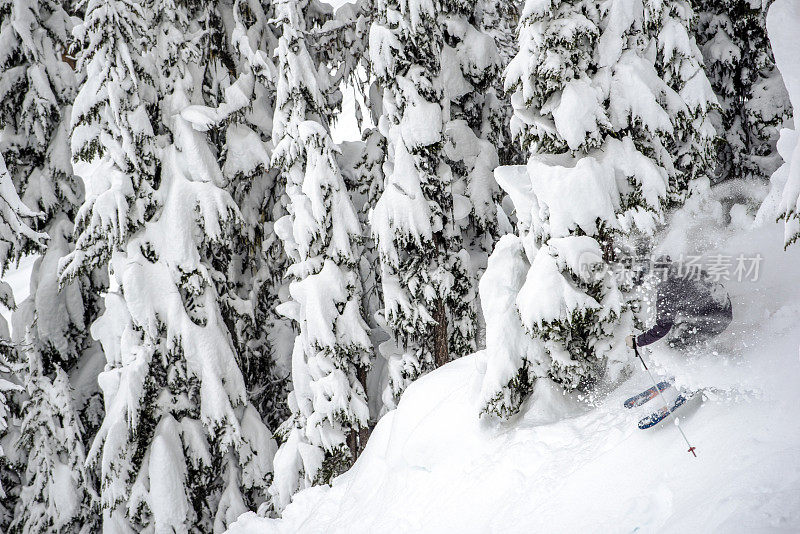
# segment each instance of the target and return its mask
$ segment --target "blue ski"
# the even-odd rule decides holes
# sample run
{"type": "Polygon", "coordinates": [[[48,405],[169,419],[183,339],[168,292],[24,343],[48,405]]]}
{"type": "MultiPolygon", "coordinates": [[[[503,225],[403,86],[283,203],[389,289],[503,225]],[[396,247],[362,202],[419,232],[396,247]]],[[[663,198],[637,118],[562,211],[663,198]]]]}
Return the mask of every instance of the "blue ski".
{"type": "Polygon", "coordinates": [[[651,400],[657,396],[659,392],[662,392],[671,386],[675,378],[671,378],[658,383],[658,389],[654,386],[626,400],[623,404],[625,408],[632,408],[640,406],[651,400]]]}
{"type": "Polygon", "coordinates": [[[641,429],[647,429],[652,427],[668,417],[671,413],[684,404],[694,393],[681,393],[673,402],[669,407],[665,406],[653,413],[643,418],[639,421],[638,426],[641,429]]]}

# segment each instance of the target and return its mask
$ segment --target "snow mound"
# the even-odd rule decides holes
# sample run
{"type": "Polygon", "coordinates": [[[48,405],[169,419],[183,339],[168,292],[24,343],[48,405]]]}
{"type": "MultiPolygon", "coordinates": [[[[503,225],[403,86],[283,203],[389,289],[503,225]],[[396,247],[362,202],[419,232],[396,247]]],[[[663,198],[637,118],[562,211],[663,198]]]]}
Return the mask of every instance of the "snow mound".
{"type": "MultiPolygon", "coordinates": [[[[566,394],[550,384],[540,382],[517,416],[505,423],[477,416],[480,386],[489,356],[485,351],[455,361],[411,384],[395,410],[382,417],[358,463],[329,486],[312,487],[297,494],[280,519],[263,519],[252,513],[243,515],[230,529],[229,534],[420,532],[455,533],[522,532],[796,532],[800,527],[800,429],[796,417],[800,335],[800,289],[794,281],[800,260],[798,247],[783,253],[780,225],[772,224],[744,232],[731,230],[714,250],[726,254],[763,255],[759,279],[726,282],[734,303],[735,321],[716,342],[689,356],[658,346],[647,356],[659,375],[675,374],[678,387],[707,388],[706,399],[695,395],[680,412],[680,424],[699,453],[696,459],[689,454],[679,433],[670,420],[647,431],[638,430],[636,421],[657,407],[655,400],[633,411],[622,408],[624,399],[649,387],[647,375],[638,369],[615,390],[588,399],[566,394]]],[[[719,233],[710,232],[709,239],[720,240],[719,233]]]]}

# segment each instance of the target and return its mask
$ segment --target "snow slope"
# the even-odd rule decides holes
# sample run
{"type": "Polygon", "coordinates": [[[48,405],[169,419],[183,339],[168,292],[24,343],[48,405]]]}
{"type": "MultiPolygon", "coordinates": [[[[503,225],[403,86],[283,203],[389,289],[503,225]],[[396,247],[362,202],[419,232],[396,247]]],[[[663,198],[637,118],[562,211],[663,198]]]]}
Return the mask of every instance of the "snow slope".
{"type": "MultiPolygon", "coordinates": [[[[713,232],[708,220],[714,212],[699,206],[680,227],[684,243],[703,239],[692,247],[708,253],[762,255],[758,280],[726,283],[734,303],[735,321],[721,338],[689,358],[658,345],[648,357],[660,374],[675,374],[679,385],[716,387],[718,392],[708,399],[694,398],[681,411],[681,425],[699,453],[693,458],[671,420],[645,432],[635,427],[638,419],[655,408],[657,400],[631,411],[620,407],[624,399],[648,387],[648,377],[637,367],[631,377],[612,391],[587,400],[563,394],[554,388],[540,387],[515,419],[506,423],[478,419],[476,402],[487,355],[484,351],[455,361],[413,383],[403,396],[398,408],[380,419],[365,451],[352,469],[327,486],[310,488],[296,495],[280,520],[264,519],[248,513],[230,528],[230,534],[281,533],[444,532],[448,533],[569,532],[795,532],[800,531],[800,428],[796,413],[800,375],[800,286],[796,283],[800,265],[800,246],[782,252],[782,228],[776,224],[743,232],[739,227],[713,232]]],[[[737,217],[730,226],[745,224],[737,217]]]]}

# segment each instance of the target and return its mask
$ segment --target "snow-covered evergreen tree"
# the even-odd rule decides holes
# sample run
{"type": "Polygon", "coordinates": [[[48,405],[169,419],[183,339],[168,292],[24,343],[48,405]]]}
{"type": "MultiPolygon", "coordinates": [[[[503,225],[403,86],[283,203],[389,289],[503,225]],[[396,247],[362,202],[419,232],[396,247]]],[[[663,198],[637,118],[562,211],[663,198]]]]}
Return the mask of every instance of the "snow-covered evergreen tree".
{"type": "MultiPolygon", "coordinates": [[[[476,27],[494,39],[500,57],[501,73],[518,51],[517,29],[522,5],[521,0],[481,0],[475,4],[474,17],[476,27]]],[[[513,108],[510,103],[510,95],[504,91],[503,76],[494,76],[494,93],[487,102],[490,106],[487,116],[491,125],[488,137],[497,149],[501,165],[524,163],[525,156],[520,146],[515,143],[510,131],[510,119],[513,113],[513,108]]]]}
{"type": "Polygon", "coordinates": [[[370,66],[383,92],[378,127],[386,142],[383,191],[369,219],[378,245],[384,304],[382,318],[392,338],[381,345],[381,353],[388,361],[388,383],[383,395],[384,406],[392,408],[407,385],[419,375],[454,358],[472,352],[476,347],[476,267],[481,266],[472,262],[467,248],[490,249],[495,210],[494,185],[490,172],[496,164],[497,152],[487,139],[493,134],[490,119],[493,80],[499,71],[499,57],[492,38],[474,26],[474,5],[467,2],[431,2],[380,0],[377,4],[377,14],[370,30],[370,66]]]}
{"type": "MultiPolygon", "coordinates": [[[[34,2],[30,3],[3,1],[0,6],[0,264],[4,270],[9,262],[27,253],[41,249],[47,236],[32,229],[40,226],[36,211],[22,202],[19,193],[24,190],[33,170],[42,165],[53,129],[59,124],[61,108],[70,88],[69,65],[60,62],[57,54],[63,51],[69,25],[66,15],[56,2],[34,2]]],[[[3,300],[7,299],[7,291],[3,291],[3,300]]]]}
{"type": "MultiPolygon", "coordinates": [[[[271,166],[272,145],[271,141],[272,123],[275,101],[275,73],[274,56],[277,49],[277,39],[272,5],[262,2],[238,0],[233,6],[234,28],[231,40],[240,80],[252,78],[253,88],[250,104],[232,115],[226,133],[222,169],[246,226],[246,247],[240,247],[241,260],[231,264],[239,269],[229,274],[228,281],[239,281],[238,296],[248,302],[246,314],[239,314],[235,338],[239,347],[240,363],[251,401],[273,431],[289,416],[286,400],[291,354],[292,325],[274,310],[280,301],[280,293],[288,291],[283,277],[287,260],[280,240],[274,231],[275,222],[285,214],[285,189],[278,178],[278,170],[271,166]]],[[[226,307],[231,310],[240,309],[233,302],[226,307]]]]}
{"type": "MultiPolygon", "coordinates": [[[[320,41],[329,51],[330,61],[342,88],[353,91],[356,123],[361,132],[361,140],[340,142],[337,161],[364,233],[354,245],[355,255],[358,259],[357,267],[362,286],[362,315],[367,325],[371,341],[371,353],[378,353],[380,344],[388,338],[380,313],[384,306],[380,280],[379,255],[376,239],[370,231],[370,213],[382,194],[384,182],[383,166],[386,156],[386,140],[376,125],[380,116],[381,94],[379,82],[372,72],[369,56],[369,37],[371,24],[375,14],[373,0],[361,0],[352,4],[345,4],[336,10],[334,18],[314,33],[322,34],[320,41]],[[369,117],[364,119],[361,101],[369,117]]],[[[386,378],[386,361],[382,358],[374,358],[369,369],[360,369],[359,381],[364,384],[372,421],[377,420],[384,408],[381,398],[386,378]]],[[[367,444],[370,428],[361,429],[359,440],[359,451],[367,444]]],[[[334,126],[342,116],[335,106],[335,100],[331,106],[331,122],[334,126]]]]}
{"type": "Polygon", "coordinates": [[[760,208],[757,219],[760,223],[770,223],[776,218],[785,222],[784,246],[788,247],[800,239],[800,112],[800,57],[797,53],[796,44],[796,30],[800,20],[800,8],[795,2],[784,0],[775,0],[769,10],[767,17],[768,34],[777,67],[782,75],[792,107],[792,128],[787,127],[781,130],[777,148],[783,163],[770,178],[771,186],[769,194],[760,208]]]}
{"type": "Polygon", "coordinates": [[[272,430],[287,418],[286,399],[293,333],[289,321],[274,311],[282,293],[288,291],[283,277],[287,261],[280,240],[274,232],[274,224],[285,212],[285,189],[278,178],[278,172],[270,163],[272,152],[271,134],[275,96],[275,74],[274,55],[277,48],[276,26],[272,4],[248,0],[239,0],[233,3],[229,45],[218,30],[212,60],[217,65],[206,70],[206,86],[214,88],[208,96],[209,103],[217,107],[193,106],[193,113],[205,114],[228,190],[241,211],[241,238],[232,243],[233,259],[215,264],[226,268],[214,275],[221,298],[221,311],[231,333],[248,392],[249,401],[258,409],[272,430]]]}
{"type": "Polygon", "coordinates": [[[17,499],[19,491],[17,462],[13,460],[13,442],[18,434],[12,429],[14,404],[11,396],[22,389],[14,382],[11,367],[8,361],[14,350],[9,340],[10,336],[7,323],[4,318],[0,318],[0,527],[7,530],[13,518],[13,506],[17,499]]]}
{"type": "Polygon", "coordinates": [[[212,15],[209,35],[210,61],[203,78],[208,105],[193,105],[182,114],[193,122],[194,128],[206,131],[220,162],[225,184],[241,212],[240,238],[231,243],[231,259],[211,262],[216,270],[212,275],[220,295],[221,311],[230,331],[247,387],[249,400],[256,406],[273,429],[286,419],[286,379],[289,375],[292,331],[289,322],[274,311],[281,293],[288,291],[283,276],[287,262],[280,240],[274,232],[274,223],[285,214],[286,192],[270,162],[273,147],[270,139],[275,101],[275,66],[273,59],[277,45],[273,5],[249,0],[236,0],[229,15],[226,9],[212,15]]]}
{"type": "Polygon", "coordinates": [[[275,457],[275,476],[270,490],[275,510],[283,509],[297,490],[315,483],[325,483],[351,465],[358,451],[357,435],[368,424],[369,414],[363,385],[359,380],[359,371],[369,368],[371,344],[361,310],[361,282],[358,274],[356,250],[362,231],[338,164],[327,124],[329,83],[310,54],[306,36],[309,29],[307,17],[308,1],[277,4],[276,15],[283,25],[278,47],[277,99],[273,131],[273,165],[280,167],[289,198],[288,213],[275,226],[291,262],[286,274],[292,279],[289,290],[291,299],[281,304],[278,310],[295,321],[299,328],[292,357],[292,390],[289,396],[290,418],[278,430],[283,442],[275,457]]]}
{"type": "Polygon", "coordinates": [[[62,212],[47,227],[51,237],[44,255],[36,260],[31,274],[30,295],[12,315],[15,342],[18,347],[14,366],[25,387],[26,399],[22,405],[19,448],[26,468],[16,509],[13,528],[23,532],[77,532],[84,528],[97,528],[99,503],[97,499],[95,474],[85,468],[85,451],[102,418],[102,407],[97,380],[103,364],[103,354],[90,335],[87,327],[100,311],[99,294],[102,276],[82,277],[59,289],[58,263],[71,249],[71,225],[62,212]]]}
{"type": "Polygon", "coordinates": [[[444,158],[452,173],[452,180],[448,186],[453,202],[450,217],[461,236],[462,244],[471,256],[468,268],[471,277],[464,300],[450,304],[451,326],[451,351],[458,355],[474,351],[477,347],[478,282],[498,234],[497,221],[497,207],[500,200],[499,189],[492,173],[499,163],[498,147],[511,144],[506,142],[507,127],[501,127],[505,115],[503,107],[508,105],[498,95],[502,60],[493,37],[473,24],[480,14],[474,2],[443,2],[443,39],[440,80],[443,88],[444,134],[444,158]]]}
{"type": "Polygon", "coordinates": [[[619,286],[605,265],[613,258],[615,239],[633,231],[652,234],[663,218],[665,206],[686,197],[687,183],[707,166],[713,134],[707,116],[715,100],[701,66],[701,57],[688,28],[693,16],[689,5],[681,0],[659,1],[528,0],[522,13],[519,52],[505,72],[515,111],[511,128],[531,154],[527,167],[507,167],[497,171],[498,181],[513,200],[519,224],[518,235],[506,237],[496,249],[481,287],[487,326],[487,348],[490,354],[481,400],[484,412],[505,416],[515,412],[538,378],[548,377],[568,389],[584,388],[601,379],[609,368],[613,377],[626,357],[621,335],[630,331],[631,319],[619,286]]]}
{"type": "Polygon", "coordinates": [[[691,3],[687,0],[673,0],[666,2],[659,0],[644,0],[644,27],[650,39],[650,55],[655,48],[654,66],[661,80],[681,98],[677,103],[664,100],[660,102],[669,117],[672,130],[666,138],[665,144],[676,170],[672,172],[670,162],[656,157],[656,161],[670,172],[670,179],[668,200],[670,205],[680,204],[689,192],[689,182],[699,177],[710,176],[713,168],[713,144],[716,133],[709,114],[719,106],[704,70],[703,58],[694,38],[696,19],[691,3]]]}
{"type": "MultiPolygon", "coordinates": [[[[0,316],[0,528],[6,530],[13,519],[13,510],[19,494],[19,485],[20,471],[15,452],[15,442],[18,431],[14,426],[15,401],[12,397],[21,389],[9,363],[16,355],[6,320],[0,316]]],[[[2,154],[0,152],[0,246],[0,261],[0,272],[4,272],[9,262],[20,255],[20,251],[33,244],[41,245],[45,236],[38,233],[29,226],[32,217],[37,215],[22,203],[13,184],[11,176],[6,168],[2,154]]],[[[11,286],[5,280],[0,280],[0,304],[13,310],[16,306],[11,286]]]]}
{"type": "Polygon", "coordinates": [[[718,133],[715,179],[722,180],[733,178],[766,179],[775,171],[780,163],[776,148],[779,128],[789,115],[789,101],[781,76],[775,65],[766,30],[766,5],[748,0],[701,0],[697,4],[699,22],[696,34],[705,59],[706,71],[722,108],[714,116],[718,133]]]}
{"type": "MultiPolygon", "coordinates": [[[[446,116],[444,128],[445,157],[453,174],[453,180],[449,185],[453,200],[452,220],[460,227],[467,249],[488,255],[493,246],[496,232],[496,205],[499,200],[499,190],[492,174],[498,163],[497,146],[503,139],[496,135],[496,127],[501,116],[498,112],[501,102],[496,92],[502,65],[501,58],[493,37],[472,24],[476,17],[474,2],[449,1],[443,3],[443,40],[441,66],[441,77],[446,116]]],[[[485,260],[476,259],[480,266],[485,266],[485,260]]]]}
{"type": "MultiPolygon", "coordinates": [[[[19,493],[19,470],[13,449],[17,429],[12,428],[14,407],[12,396],[21,389],[8,361],[13,359],[16,352],[11,342],[9,329],[5,318],[0,318],[0,528],[7,529],[13,519],[13,509],[19,493]]],[[[21,251],[33,244],[41,246],[46,236],[37,232],[30,227],[31,219],[37,215],[21,202],[13,183],[12,178],[5,165],[2,153],[0,153],[0,272],[4,272],[10,261],[20,255],[21,251]]],[[[16,305],[11,287],[6,281],[0,279],[0,304],[13,311],[16,305]]]]}
{"type": "Polygon", "coordinates": [[[69,64],[63,60],[72,23],[60,2],[46,0],[28,2],[3,1],[0,5],[0,107],[0,120],[3,127],[1,150],[18,189],[24,191],[30,178],[36,183],[38,177],[32,174],[33,170],[45,164],[45,156],[53,134],[61,119],[62,108],[74,98],[74,74],[69,64]]]}
{"type": "Polygon", "coordinates": [[[142,40],[148,29],[142,2],[89,0],[86,5],[86,13],[83,23],[76,27],[75,32],[83,47],[77,68],[87,75],[73,105],[71,145],[75,160],[95,164],[94,173],[88,178],[86,197],[75,220],[77,235],[76,247],[64,276],[69,279],[91,268],[105,266],[114,250],[120,248],[130,234],[141,226],[153,209],[152,193],[156,172],[156,155],[155,138],[151,121],[157,99],[152,79],[142,52],[142,40]]]}
{"type": "Polygon", "coordinates": [[[36,226],[51,237],[43,256],[37,260],[31,274],[30,295],[13,313],[14,339],[18,347],[13,365],[26,389],[18,454],[26,468],[21,474],[21,488],[12,529],[26,532],[75,531],[96,525],[96,499],[93,476],[84,468],[84,448],[102,413],[96,379],[103,357],[89,335],[87,326],[97,316],[99,292],[104,285],[103,277],[91,272],[59,291],[58,261],[71,251],[72,221],[83,198],[83,189],[72,168],[69,145],[70,106],[76,95],[76,77],[68,56],[73,21],[59,1],[13,2],[8,13],[10,24],[2,28],[6,52],[15,64],[4,74],[3,117],[6,124],[1,151],[14,164],[11,171],[27,205],[42,212],[36,226]],[[72,379],[77,387],[69,387],[72,379]]]}
{"type": "Polygon", "coordinates": [[[670,196],[681,195],[688,180],[708,171],[714,131],[707,116],[716,101],[702,67],[702,59],[690,30],[694,17],[690,5],[682,0],[664,2],[651,0],[637,1],[630,7],[617,1],[599,2],[592,0],[557,0],[553,2],[526,2],[520,32],[521,51],[507,70],[506,87],[516,91],[512,101],[516,112],[511,124],[515,135],[536,152],[553,153],[584,151],[601,146],[608,132],[630,132],[639,149],[670,173],[670,196]],[[622,84],[625,73],[632,76],[631,83],[622,84]],[[546,46],[535,41],[539,36],[547,41],[546,46]]]}
{"type": "MultiPolygon", "coordinates": [[[[219,51],[222,17],[212,2],[181,3],[162,0],[149,4],[130,2],[90,2],[80,33],[85,41],[88,76],[76,102],[72,150],[77,158],[101,157],[95,173],[89,177],[89,193],[81,211],[81,230],[76,249],[62,266],[65,280],[108,259],[116,290],[106,293],[104,314],[92,325],[92,335],[102,342],[108,364],[99,379],[107,411],[88,458],[100,463],[104,531],[113,531],[220,532],[241,513],[265,500],[275,444],[255,408],[247,402],[245,386],[229,330],[223,319],[216,275],[226,271],[244,227],[240,211],[225,188],[228,184],[217,161],[207,112],[213,87],[203,83],[220,78],[206,73],[220,66],[211,59],[219,51]]],[[[226,111],[238,110],[247,103],[242,83],[224,92],[226,111]]]]}
{"type": "MultiPolygon", "coordinates": [[[[380,197],[383,185],[383,172],[382,167],[385,156],[385,139],[376,128],[368,128],[362,134],[362,142],[344,142],[339,145],[341,152],[337,159],[364,234],[356,246],[357,267],[362,286],[362,314],[367,325],[371,341],[371,354],[377,354],[381,343],[388,337],[380,321],[380,311],[384,308],[380,280],[379,259],[376,240],[369,232],[369,215],[380,197]]],[[[372,421],[378,420],[383,408],[381,397],[385,375],[385,360],[373,357],[369,369],[361,369],[360,383],[364,384],[372,421]]],[[[365,446],[368,439],[369,428],[363,428],[359,440],[359,450],[365,446]]]]}
{"type": "MultiPolygon", "coordinates": [[[[27,348],[25,352],[28,369],[25,375],[25,389],[28,399],[22,406],[23,419],[21,425],[20,448],[26,452],[24,479],[14,516],[9,532],[31,533],[68,532],[87,532],[99,528],[97,514],[99,503],[92,474],[85,465],[85,455],[83,429],[73,403],[73,398],[67,374],[56,365],[54,371],[49,373],[43,367],[45,361],[35,348],[27,348]]],[[[29,338],[28,343],[33,346],[34,341],[29,338]]]]}

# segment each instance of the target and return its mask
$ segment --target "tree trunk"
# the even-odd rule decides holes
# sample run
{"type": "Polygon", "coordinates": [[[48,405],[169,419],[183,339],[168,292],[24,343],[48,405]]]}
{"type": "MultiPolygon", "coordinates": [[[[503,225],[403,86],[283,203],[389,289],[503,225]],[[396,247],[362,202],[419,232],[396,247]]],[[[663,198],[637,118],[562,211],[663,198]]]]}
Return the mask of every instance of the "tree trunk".
{"type": "MultiPolygon", "coordinates": [[[[433,333],[434,351],[434,363],[436,369],[449,362],[448,331],[447,317],[445,304],[443,296],[439,295],[435,302],[435,308],[433,317],[436,322],[433,333]]],[[[433,234],[434,243],[440,252],[440,259],[446,255],[446,243],[443,235],[440,231],[433,234]]]]}
{"type": "MultiPolygon", "coordinates": [[[[357,430],[353,430],[348,434],[347,443],[352,456],[352,461],[354,463],[364,449],[371,433],[371,428],[369,425],[357,430]]],[[[362,366],[357,366],[357,378],[360,384],[361,384],[366,396],[367,388],[367,369],[362,366]]]]}
{"type": "Polygon", "coordinates": [[[354,464],[359,455],[358,444],[358,436],[359,432],[354,429],[349,432],[347,436],[347,446],[350,452],[350,460],[348,466],[348,468],[354,464]]]}
{"type": "Polygon", "coordinates": [[[436,307],[434,313],[434,319],[436,322],[434,329],[434,359],[435,367],[438,368],[447,363],[449,359],[447,324],[447,318],[445,304],[443,298],[439,297],[436,301],[436,307]]]}

